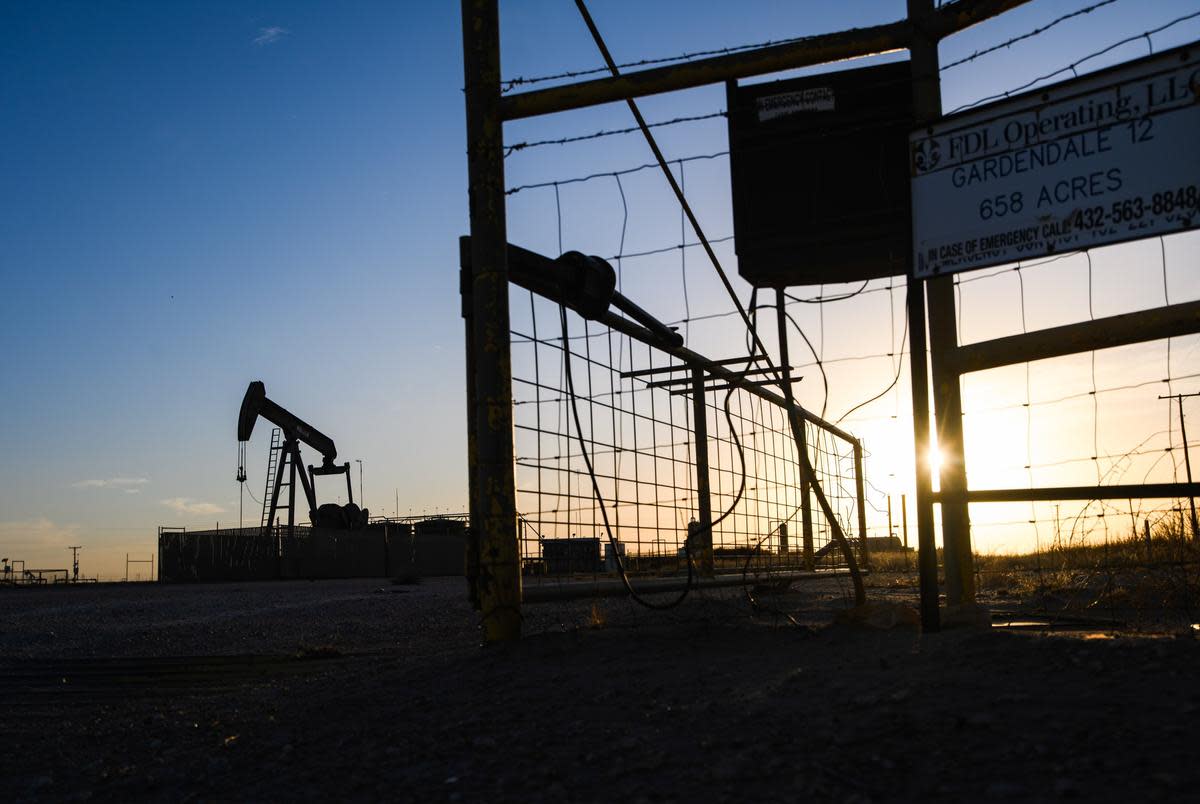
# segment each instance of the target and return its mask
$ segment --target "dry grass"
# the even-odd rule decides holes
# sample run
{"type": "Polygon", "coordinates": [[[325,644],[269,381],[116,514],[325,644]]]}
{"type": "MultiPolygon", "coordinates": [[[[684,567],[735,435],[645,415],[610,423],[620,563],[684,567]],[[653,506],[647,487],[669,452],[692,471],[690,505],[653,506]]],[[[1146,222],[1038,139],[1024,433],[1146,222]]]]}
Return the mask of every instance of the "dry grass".
{"type": "MultiPolygon", "coordinates": [[[[991,598],[1011,599],[1028,611],[1087,613],[1092,611],[1132,620],[1177,614],[1192,622],[1200,608],[1200,543],[1176,521],[1161,524],[1148,541],[1142,536],[1126,536],[1099,543],[1055,545],[1034,553],[975,554],[975,574],[977,590],[991,598]]],[[[871,554],[872,585],[878,588],[913,586],[918,582],[916,553],[881,552],[871,554]]],[[[942,551],[938,550],[938,565],[942,567],[942,551]]]]}

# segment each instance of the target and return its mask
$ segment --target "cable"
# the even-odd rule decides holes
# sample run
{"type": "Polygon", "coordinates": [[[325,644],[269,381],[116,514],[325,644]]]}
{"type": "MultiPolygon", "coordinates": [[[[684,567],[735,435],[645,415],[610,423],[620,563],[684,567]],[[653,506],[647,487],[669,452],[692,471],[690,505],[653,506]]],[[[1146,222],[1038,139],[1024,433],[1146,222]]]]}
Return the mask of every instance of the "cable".
{"type": "MultiPolygon", "coordinates": [[[[727,292],[737,309],[766,365],[774,370],[790,409],[795,405],[790,384],[785,381],[781,372],[774,366],[767,351],[720,262],[708,241],[690,205],[673,175],[653,135],[650,131],[634,99],[627,98],[626,103],[638,124],[661,169],[677,198],[727,292]]],[[[865,593],[860,573],[849,543],[830,505],[815,478],[815,472],[800,447],[803,443],[802,434],[796,430],[796,416],[789,415],[795,442],[800,453],[801,471],[809,475],[818,500],[847,562],[854,582],[856,603],[862,605],[865,601],[865,593]]],[[[610,53],[583,0],[574,1],[611,73],[615,76],[620,74],[610,53]]],[[[754,361],[757,353],[753,348],[747,362],[754,361]]]]}
{"type": "MultiPolygon", "coordinates": [[[[753,330],[750,320],[728,277],[705,235],[690,205],[674,177],[656,141],[643,117],[635,100],[627,97],[626,102],[664,175],[682,207],[724,286],[748,329],[753,330]]],[[[620,73],[610,53],[583,0],[576,0],[576,5],[611,73],[617,77],[620,73]]],[[[761,352],[765,361],[770,365],[769,354],[755,333],[755,345],[761,352]]]]}
{"type": "MultiPolygon", "coordinates": [[[[687,580],[683,591],[673,600],[665,604],[648,601],[637,593],[630,582],[608,517],[607,508],[587,449],[576,401],[570,353],[566,346],[568,342],[568,326],[565,306],[560,305],[559,309],[564,348],[564,365],[571,410],[581,454],[591,481],[594,497],[600,511],[609,543],[623,584],[632,599],[645,607],[656,610],[665,610],[674,608],[683,602],[692,588],[694,579],[691,545],[693,533],[689,533],[683,542],[687,566],[687,580]]],[[[731,437],[736,445],[741,462],[741,481],[733,502],[728,509],[703,529],[697,529],[694,533],[699,534],[705,529],[710,532],[721,522],[729,516],[740,502],[745,491],[746,471],[745,456],[732,419],[729,404],[733,391],[731,387],[726,394],[725,411],[731,437]]]]}
{"type": "Polygon", "coordinates": [[[822,304],[850,299],[860,295],[865,292],[870,280],[863,280],[863,284],[857,289],[851,292],[837,296],[825,297],[822,293],[815,297],[805,298],[801,298],[785,293],[785,297],[797,303],[810,304],[822,304]]]}
{"type": "Polygon", "coordinates": [[[821,418],[824,419],[826,415],[829,398],[829,385],[828,378],[825,367],[825,363],[820,356],[807,335],[791,315],[790,313],[785,313],[787,319],[799,333],[813,355],[815,360],[815,363],[821,375],[823,383],[823,397],[821,418]]]}
{"type": "Polygon", "coordinates": [[[834,424],[839,424],[843,421],[852,413],[881,398],[894,388],[897,384],[901,374],[905,346],[907,341],[908,327],[907,302],[905,308],[906,312],[900,350],[900,355],[901,359],[897,362],[896,372],[893,378],[887,387],[874,396],[852,407],[836,420],[834,424]]]}

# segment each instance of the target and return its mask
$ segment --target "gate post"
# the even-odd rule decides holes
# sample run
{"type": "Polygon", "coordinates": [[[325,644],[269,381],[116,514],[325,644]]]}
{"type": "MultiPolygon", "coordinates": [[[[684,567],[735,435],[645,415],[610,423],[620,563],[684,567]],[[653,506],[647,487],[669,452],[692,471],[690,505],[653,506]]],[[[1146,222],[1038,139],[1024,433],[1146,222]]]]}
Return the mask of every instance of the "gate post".
{"type": "Polygon", "coordinates": [[[473,439],[469,439],[470,503],[470,524],[478,546],[478,578],[476,584],[485,639],[490,642],[520,638],[521,628],[521,582],[515,492],[506,222],[503,165],[503,123],[500,111],[499,17],[497,0],[462,0],[462,13],[470,207],[471,272],[469,277],[470,309],[468,344],[469,363],[473,364],[473,386],[468,389],[469,422],[473,425],[473,439]]]}

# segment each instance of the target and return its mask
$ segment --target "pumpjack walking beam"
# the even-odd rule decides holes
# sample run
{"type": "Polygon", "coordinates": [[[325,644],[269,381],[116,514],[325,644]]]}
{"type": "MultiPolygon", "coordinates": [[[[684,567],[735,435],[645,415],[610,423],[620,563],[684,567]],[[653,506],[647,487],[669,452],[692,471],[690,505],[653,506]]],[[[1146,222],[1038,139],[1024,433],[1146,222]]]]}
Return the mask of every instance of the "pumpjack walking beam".
{"type": "Polygon", "coordinates": [[[462,12],[470,205],[471,269],[465,300],[469,315],[467,354],[473,382],[468,382],[469,442],[471,540],[477,553],[475,590],[480,608],[485,639],[490,642],[517,639],[521,631],[521,583],[516,506],[509,328],[507,246],[503,162],[503,129],[500,107],[499,13],[497,0],[462,0],[462,12]]]}

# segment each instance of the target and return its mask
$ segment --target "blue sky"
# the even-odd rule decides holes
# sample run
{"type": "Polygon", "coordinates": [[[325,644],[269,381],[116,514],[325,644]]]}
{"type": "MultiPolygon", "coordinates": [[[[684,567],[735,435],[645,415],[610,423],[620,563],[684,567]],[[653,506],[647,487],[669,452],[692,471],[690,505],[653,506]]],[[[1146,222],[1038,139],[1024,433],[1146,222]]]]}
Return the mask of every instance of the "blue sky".
{"type": "MultiPolygon", "coordinates": [[[[0,552],[39,565],[66,566],[65,544],[84,544],[85,573],[120,574],[125,552],[151,553],[156,525],[233,525],[238,521],[234,423],[247,381],[263,379],[269,395],[333,436],[345,460],[363,459],[367,505],[376,510],[420,513],[465,508],[465,422],[456,238],[467,229],[459,4],[446,3],[256,3],[48,2],[5,5],[0,17],[0,261],[5,291],[0,302],[0,447],[0,552]]],[[[618,61],[816,33],[898,19],[904,2],[816,3],[631,2],[594,0],[593,13],[618,61]]],[[[945,77],[946,107],[1021,83],[1125,35],[1200,8],[1195,2],[1119,2],[945,77]]],[[[568,0],[526,0],[501,4],[505,77],[597,66],[595,50],[568,0]]],[[[508,159],[508,185],[648,162],[644,142],[617,136],[585,148],[537,148],[508,159]]],[[[594,193],[581,185],[564,196],[567,246],[615,254],[618,216],[610,187],[594,193]]],[[[631,182],[638,200],[626,248],[668,246],[679,238],[677,210],[647,175],[631,182]]],[[[1084,4],[1046,0],[950,40],[941,50],[946,61],[1028,29],[1084,4]]],[[[541,139],[629,125],[627,111],[611,106],[509,125],[507,141],[541,139]]],[[[553,197],[531,192],[512,196],[512,240],[550,251],[554,246],[553,197]]],[[[690,174],[698,209],[711,237],[729,233],[726,163],[690,174]]],[[[663,147],[673,157],[725,149],[723,120],[661,130],[663,147]]],[[[712,87],[644,101],[650,120],[723,108],[723,89],[712,87]]],[[[696,256],[692,305],[701,310],[727,307],[696,256]]],[[[266,427],[250,442],[250,492],[261,497],[266,427]]],[[[1195,21],[1154,37],[1159,48],[1200,38],[1195,21]]],[[[847,378],[839,391],[849,401],[888,371],[872,378],[847,378]]],[[[1144,43],[1114,51],[1095,67],[1145,54],[1144,43]]],[[[1181,277],[1195,272],[1192,247],[1181,251],[1181,277]]],[[[246,520],[257,522],[257,505],[246,495],[246,520]]],[[[659,281],[647,272],[645,294],[659,281]]]]}

